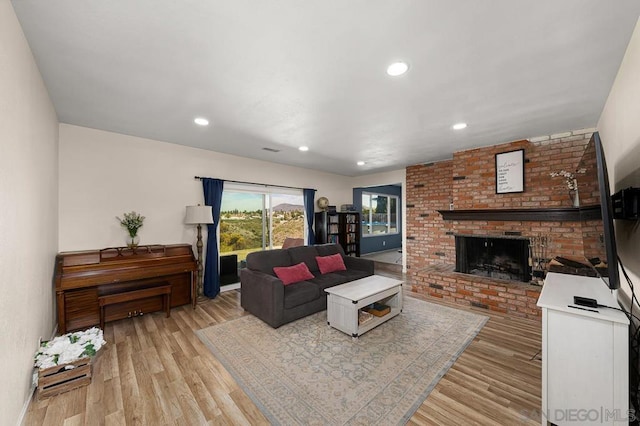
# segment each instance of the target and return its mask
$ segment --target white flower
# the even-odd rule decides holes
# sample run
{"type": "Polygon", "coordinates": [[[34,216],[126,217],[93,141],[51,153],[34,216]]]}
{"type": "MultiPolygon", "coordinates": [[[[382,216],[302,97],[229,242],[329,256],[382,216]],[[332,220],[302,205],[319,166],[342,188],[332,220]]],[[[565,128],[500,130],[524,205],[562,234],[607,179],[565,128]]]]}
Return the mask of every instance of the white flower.
{"type": "Polygon", "coordinates": [[[87,330],[63,335],[59,336],[48,342],[43,342],[35,358],[35,366],[41,369],[49,368],[57,365],[70,363],[84,357],[93,356],[105,343],[102,330],[96,327],[87,330]]]}
{"type": "Polygon", "coordinates": [[[51,355],[56,354],[61,354],[67,350],[72,344],[68,339],[54,339],[47,347],[46,353],[51,355]]]}
{"type": "Polygon", "coordinates": [[[57,363],[62,364],[67,364],[77,360],[81,358],[84,352],[84,348],[78,345],[71,345],[65,352],[61,353],[57,363]]]}
{"type": "Polygon", "coordinates": [[[562,177],[565,179],[565,183],[568,189],[571,191],[577,190],[577,183],[576,179],[575,174],[584,174],[586,171],[586,169],[582,168],[573,173],[565,170],[561,170],[557,172],[551,172],[550,175],[552,177],[562,177]]]}

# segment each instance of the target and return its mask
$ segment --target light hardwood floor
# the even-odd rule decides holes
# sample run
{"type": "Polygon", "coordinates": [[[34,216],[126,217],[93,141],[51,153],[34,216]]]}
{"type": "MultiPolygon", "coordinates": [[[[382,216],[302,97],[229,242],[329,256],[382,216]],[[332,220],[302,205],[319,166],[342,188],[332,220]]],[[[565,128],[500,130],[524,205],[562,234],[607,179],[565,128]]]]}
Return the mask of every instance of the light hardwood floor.
{"type": "MultiPolygon", "coordinates": [[[[196,425],[216,424],[245,425],[268,424],[265,417],[224,368],[199,340],[192,331],[246,315],[239,305],[240,293],[233,290],[200,304],[196,310],[188,306],[173,308],[170,319],[159,313],[108,323],[104,331],[107,343],[95,366],[92,382],[89,386],[46,399],[32,401],[25,420],[26,425],[161,425],[165,424],[196,425]]],[[[536,355],[541,346],[541,322],[490,314],[490,319],[475,339],[440,381],[409,422],[414,425],[540,424],[541,390],[541,363],[536,355]]],[[[485,310],[465,307],[411,294],[421,299],[487,315],[485,310]]]]}

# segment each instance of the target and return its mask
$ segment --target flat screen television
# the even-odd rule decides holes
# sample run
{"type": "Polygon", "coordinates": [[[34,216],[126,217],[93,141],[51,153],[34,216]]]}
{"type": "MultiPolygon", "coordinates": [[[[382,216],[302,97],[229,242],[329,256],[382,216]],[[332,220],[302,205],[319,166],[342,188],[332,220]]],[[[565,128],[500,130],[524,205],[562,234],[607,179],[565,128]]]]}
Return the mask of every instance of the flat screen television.
{"type": "Polygon", "coordinates": [[[578,192],[580,197],[580,211],[582,226],[584,256],[609,288],[613,290],[620,288],[615,232],[613,221],[613,210],[605,155],[599,133],[595,131],[586,147],[577,169],[578,192]]]}

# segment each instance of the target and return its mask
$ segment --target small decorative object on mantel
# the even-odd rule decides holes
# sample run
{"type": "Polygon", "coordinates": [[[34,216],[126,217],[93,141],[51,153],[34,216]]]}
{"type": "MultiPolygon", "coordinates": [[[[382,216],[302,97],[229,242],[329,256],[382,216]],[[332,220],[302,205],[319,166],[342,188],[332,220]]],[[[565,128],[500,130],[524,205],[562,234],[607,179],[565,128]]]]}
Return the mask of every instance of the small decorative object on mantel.
{"type": "Polygon", "coordinates": [[[565,179],[565,183],[569,191],[569,195],[572,201],[573,207],[579,207],[580,205],[578,190],[578,184],[576,178],[576,174],[584,174],[586,171],[586,169],[582,168],[577,170],[573,173],[568,171],[562,170],[558,172],[551,172],[550,175],[552,177],[562,177],[565,179]]]}
{"type": "Polygon", "coordinates": [[[131,213],[124,213],[122,219],[116,216],[116,218],[122,226],[126,228],[129,235],[126,240],[127,246],[132,249],[137,247],[139,242],[139,237],[137,234],[139,228],[143,226],[143,222],[145,217],[134,211],[129,212],[131,213]]]}
{"type": "Polygon", "coordinates": [[[67,334],[57,337],[50,341],[42,343],[35,357],[35,367],[39,369],[34,375],[34,382],[38,389],[38,398],[45,398],[80,387],[87,385],[91,382],[92,366],[95,361],[95,356],[104,344],[103,331],[96,327],[87,330],[67,334]]]}

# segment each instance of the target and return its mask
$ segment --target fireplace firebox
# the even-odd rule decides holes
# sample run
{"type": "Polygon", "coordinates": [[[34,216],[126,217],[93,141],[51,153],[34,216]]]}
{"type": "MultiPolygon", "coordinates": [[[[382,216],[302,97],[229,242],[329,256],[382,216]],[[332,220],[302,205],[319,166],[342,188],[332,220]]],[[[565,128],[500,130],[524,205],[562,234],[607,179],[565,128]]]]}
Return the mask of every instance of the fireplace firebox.
{"type": "Polygon", "coordinates": [[[456,272],[458,272],[499,279],[529,282],[531,278],[531,268],[529,264],[529,239],[520,237],[468,236],[455,236],[456,256],[456,272]]]}

